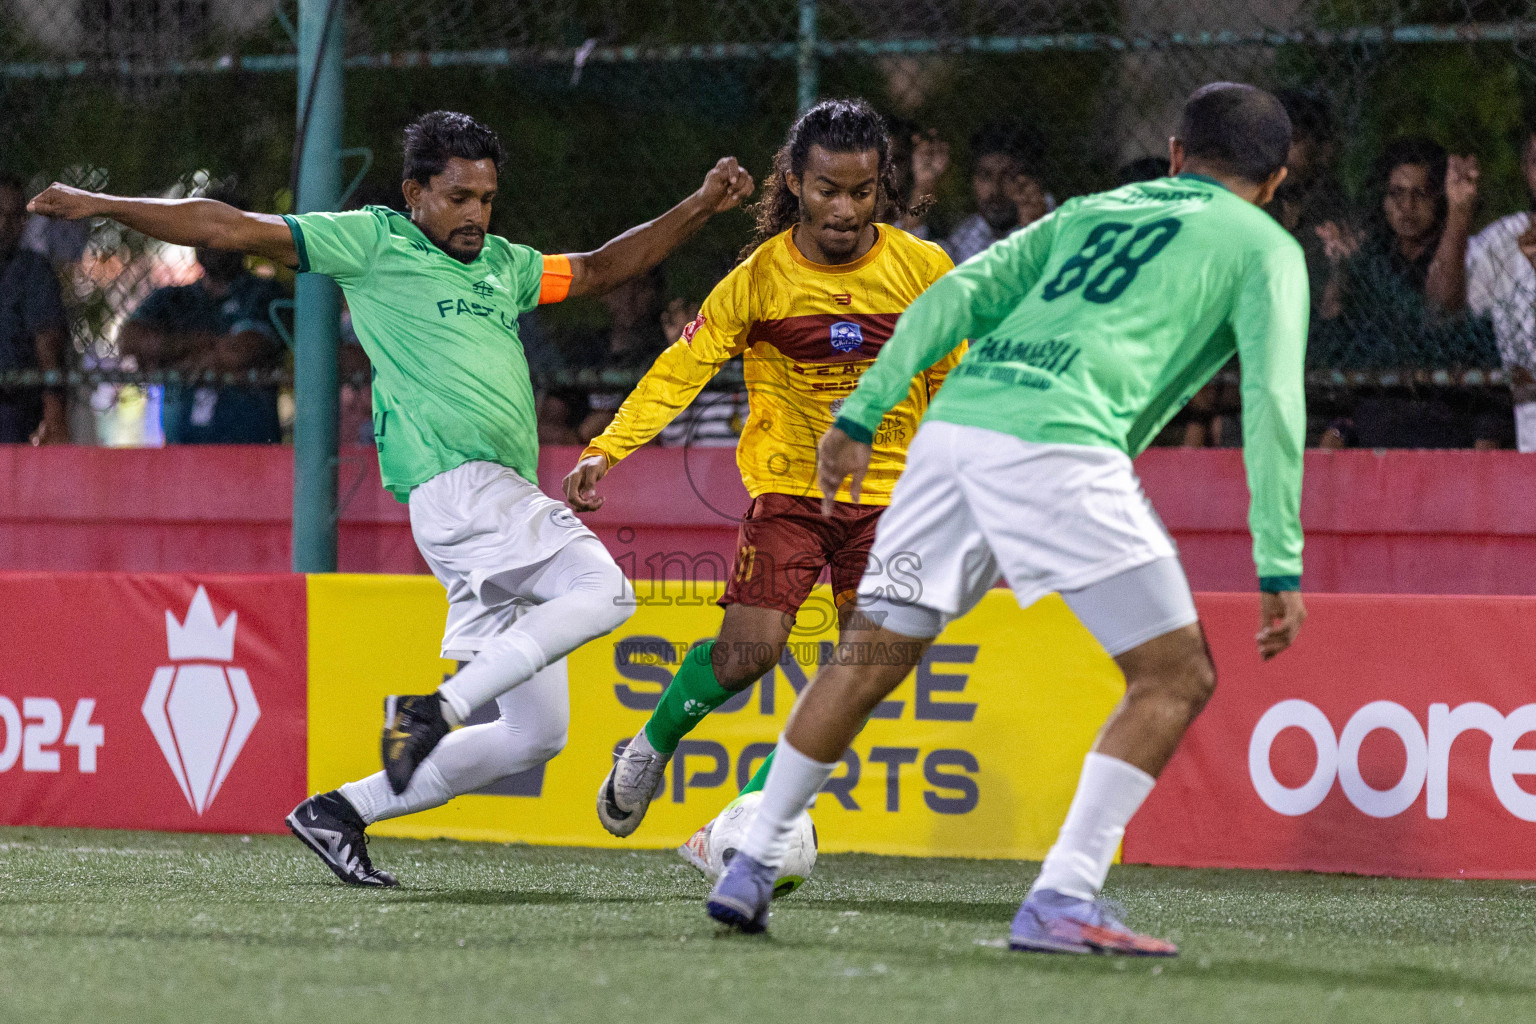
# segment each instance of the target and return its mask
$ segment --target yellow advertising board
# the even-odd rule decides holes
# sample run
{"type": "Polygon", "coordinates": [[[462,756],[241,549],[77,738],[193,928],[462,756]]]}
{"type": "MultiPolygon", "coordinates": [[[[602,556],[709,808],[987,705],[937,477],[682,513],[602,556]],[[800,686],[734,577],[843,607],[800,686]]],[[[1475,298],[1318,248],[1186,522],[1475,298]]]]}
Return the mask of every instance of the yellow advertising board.
{"type": "MultiPolygon", "coordinates": [[[[1070,804],[1084,753],[1124,687],[1118,668],[1054,595],[1022,611],[1007,591],[997,590],[941,636],[919,668],[872,717],[814,809],[822,850],[934,856],[1042,858],[1070,804]]],[[[614,839],[599,826],[593,806],[616,745],[640,729],[690,644],[714,636],[722,611],[704,596],[670,584],[645,594],[635,615],[617,631],[570,656],[571,723],[567,749],[542,769],[503,782],[497,794],[466,795],[441,808],[375,825],[374,834],[635,848],[677,846],[722,808],[750,776],[779,735],[794,699],[836,638],[822,593],[806,609],[785,662],[756,686],[705,719],[680,747],[641,830],[628,840],[614,839]]],[[[309,784],[319,792],[378,770],[382,700],[390,693],[430,693],[454,667],[436,656],[447,609],[442,588],[432,577],[322,575],[309,577],[309,784]]]]}

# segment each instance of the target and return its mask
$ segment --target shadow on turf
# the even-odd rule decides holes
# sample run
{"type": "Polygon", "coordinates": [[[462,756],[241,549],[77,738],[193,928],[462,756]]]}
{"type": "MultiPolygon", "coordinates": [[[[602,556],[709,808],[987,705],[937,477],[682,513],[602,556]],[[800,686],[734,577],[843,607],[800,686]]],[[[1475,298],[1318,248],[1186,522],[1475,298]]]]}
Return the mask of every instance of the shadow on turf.
{"type": "Polygon", "coordinates": [[[1177,973],[1206,978],[1266,984],[1309,984],[1332,988],[1355,989],[1367,988],[1398,992],[1474,992],[1478,995],[1525,996],[1536,995],[1536,986],[1512,984],[1427,968],[1393,967],[1351,971],[1304,967],[1267,961],[1235,961],[1214,963],[1203,969],[1185,957],[1182,964],[1195,969],[1177,973]]]}
{"type": "Polygon", "coordinates": [[[396,904],[418,903],[472,906],[521,905],[604,904],[628,903],[641,904],[656,904],[658,896],[630,897],[598,896],[572,892],[520,891],[493,889],[454,889],[450,890],[410,890],[390,894],[389,902],[396,904]]]}
{"type": "MultiPolygon", "coordinates": [[[[960,903],[939,901],[867,900],[798,900],[792,906],[809,910],[853,911],[863,914],[896,916],[961,921],[992,922],[1005,926],[1011,921],[1019,906],[1017,902],[994,902],[960,903]]],[[[777,912],[784,905],[776,901],[773,906],[777,912]]]]}
{"type": "MultiPolygon", "coordinates": [[[[1314,968],[1276,961],[1232,960],[1200,965],[1201,949],[1186,940],[1184,955],[1171,960],[1130,958],[1011,954],[1034,968],[1059,971],[1098,969],[1118,963],[1138,965],[1160,963],[1167,974],[1230,981],[1269,984],[1306,984],[1335,988],[1366,988],[1396,991],[1441,992],[1474,991],[1481,995],[1536,996],[1536,986],[1494,981],[1449,971],[1405,966],[1357,970],[1314,968]]],[[[996,923],[1002,936],[1017,907],[1012,903],[953,903],[934,901],[826,900],[798,904],[807,909],[843,911],[854,910],[862,914],[903,916],[936,920],[996,923]]],[[[796,936],[784,944],[802,948],[821,948],[846,952],[846,941],[821,941],[796,936]]],[[[776,936],[771,926],[769,936],[776,936]]]]}

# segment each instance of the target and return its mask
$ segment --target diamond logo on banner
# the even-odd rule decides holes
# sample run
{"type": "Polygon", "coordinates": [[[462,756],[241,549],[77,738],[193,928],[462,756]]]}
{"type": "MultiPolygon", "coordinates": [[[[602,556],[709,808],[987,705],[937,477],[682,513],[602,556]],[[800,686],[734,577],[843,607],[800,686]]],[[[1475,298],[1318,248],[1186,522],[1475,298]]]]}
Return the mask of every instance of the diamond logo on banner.
{"type": "Polygon", "coordinates": [[[222,624],[218,624],[205,589],[199,585],[183,622],[178,622],[170,609],[165,612],[169,660],[176,664],[157,668],[141,711],[187,801],[199,816],[211,805],[261,714],[246,671],[222,663],[232,662],[238,613],[233,610],[222,624]]]}

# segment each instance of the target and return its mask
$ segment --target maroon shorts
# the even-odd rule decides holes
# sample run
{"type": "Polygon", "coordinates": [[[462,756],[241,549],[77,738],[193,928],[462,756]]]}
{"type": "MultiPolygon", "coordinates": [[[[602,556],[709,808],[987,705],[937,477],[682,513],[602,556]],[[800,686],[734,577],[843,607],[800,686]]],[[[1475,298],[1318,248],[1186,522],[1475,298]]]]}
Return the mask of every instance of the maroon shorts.
{"type": "Polygon", "coordinates": [[[741,522],[735,566],[720,605],[738,604],[771,608],[792,615],[797,613],[825,569],[830,569],[830,579],[835,601],[839,607],[855,594],[868,560],[878,521],[885,507],[837,502],[831,517],[821,515],[821,498],[768,493],[755,498],[741,522]]]}

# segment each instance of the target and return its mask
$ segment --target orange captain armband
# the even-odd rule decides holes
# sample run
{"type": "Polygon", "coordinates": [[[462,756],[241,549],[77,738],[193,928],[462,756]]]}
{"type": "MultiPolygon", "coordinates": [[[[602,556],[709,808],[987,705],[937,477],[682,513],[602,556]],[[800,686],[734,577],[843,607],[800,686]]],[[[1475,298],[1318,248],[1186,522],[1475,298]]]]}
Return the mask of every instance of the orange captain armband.
{"type": "Polygon", "coordinates": [[[561,302],[569,295],[573,274],[570,257],[566,255],[544,255],[538,302],[544,304],[561,302]]]}

